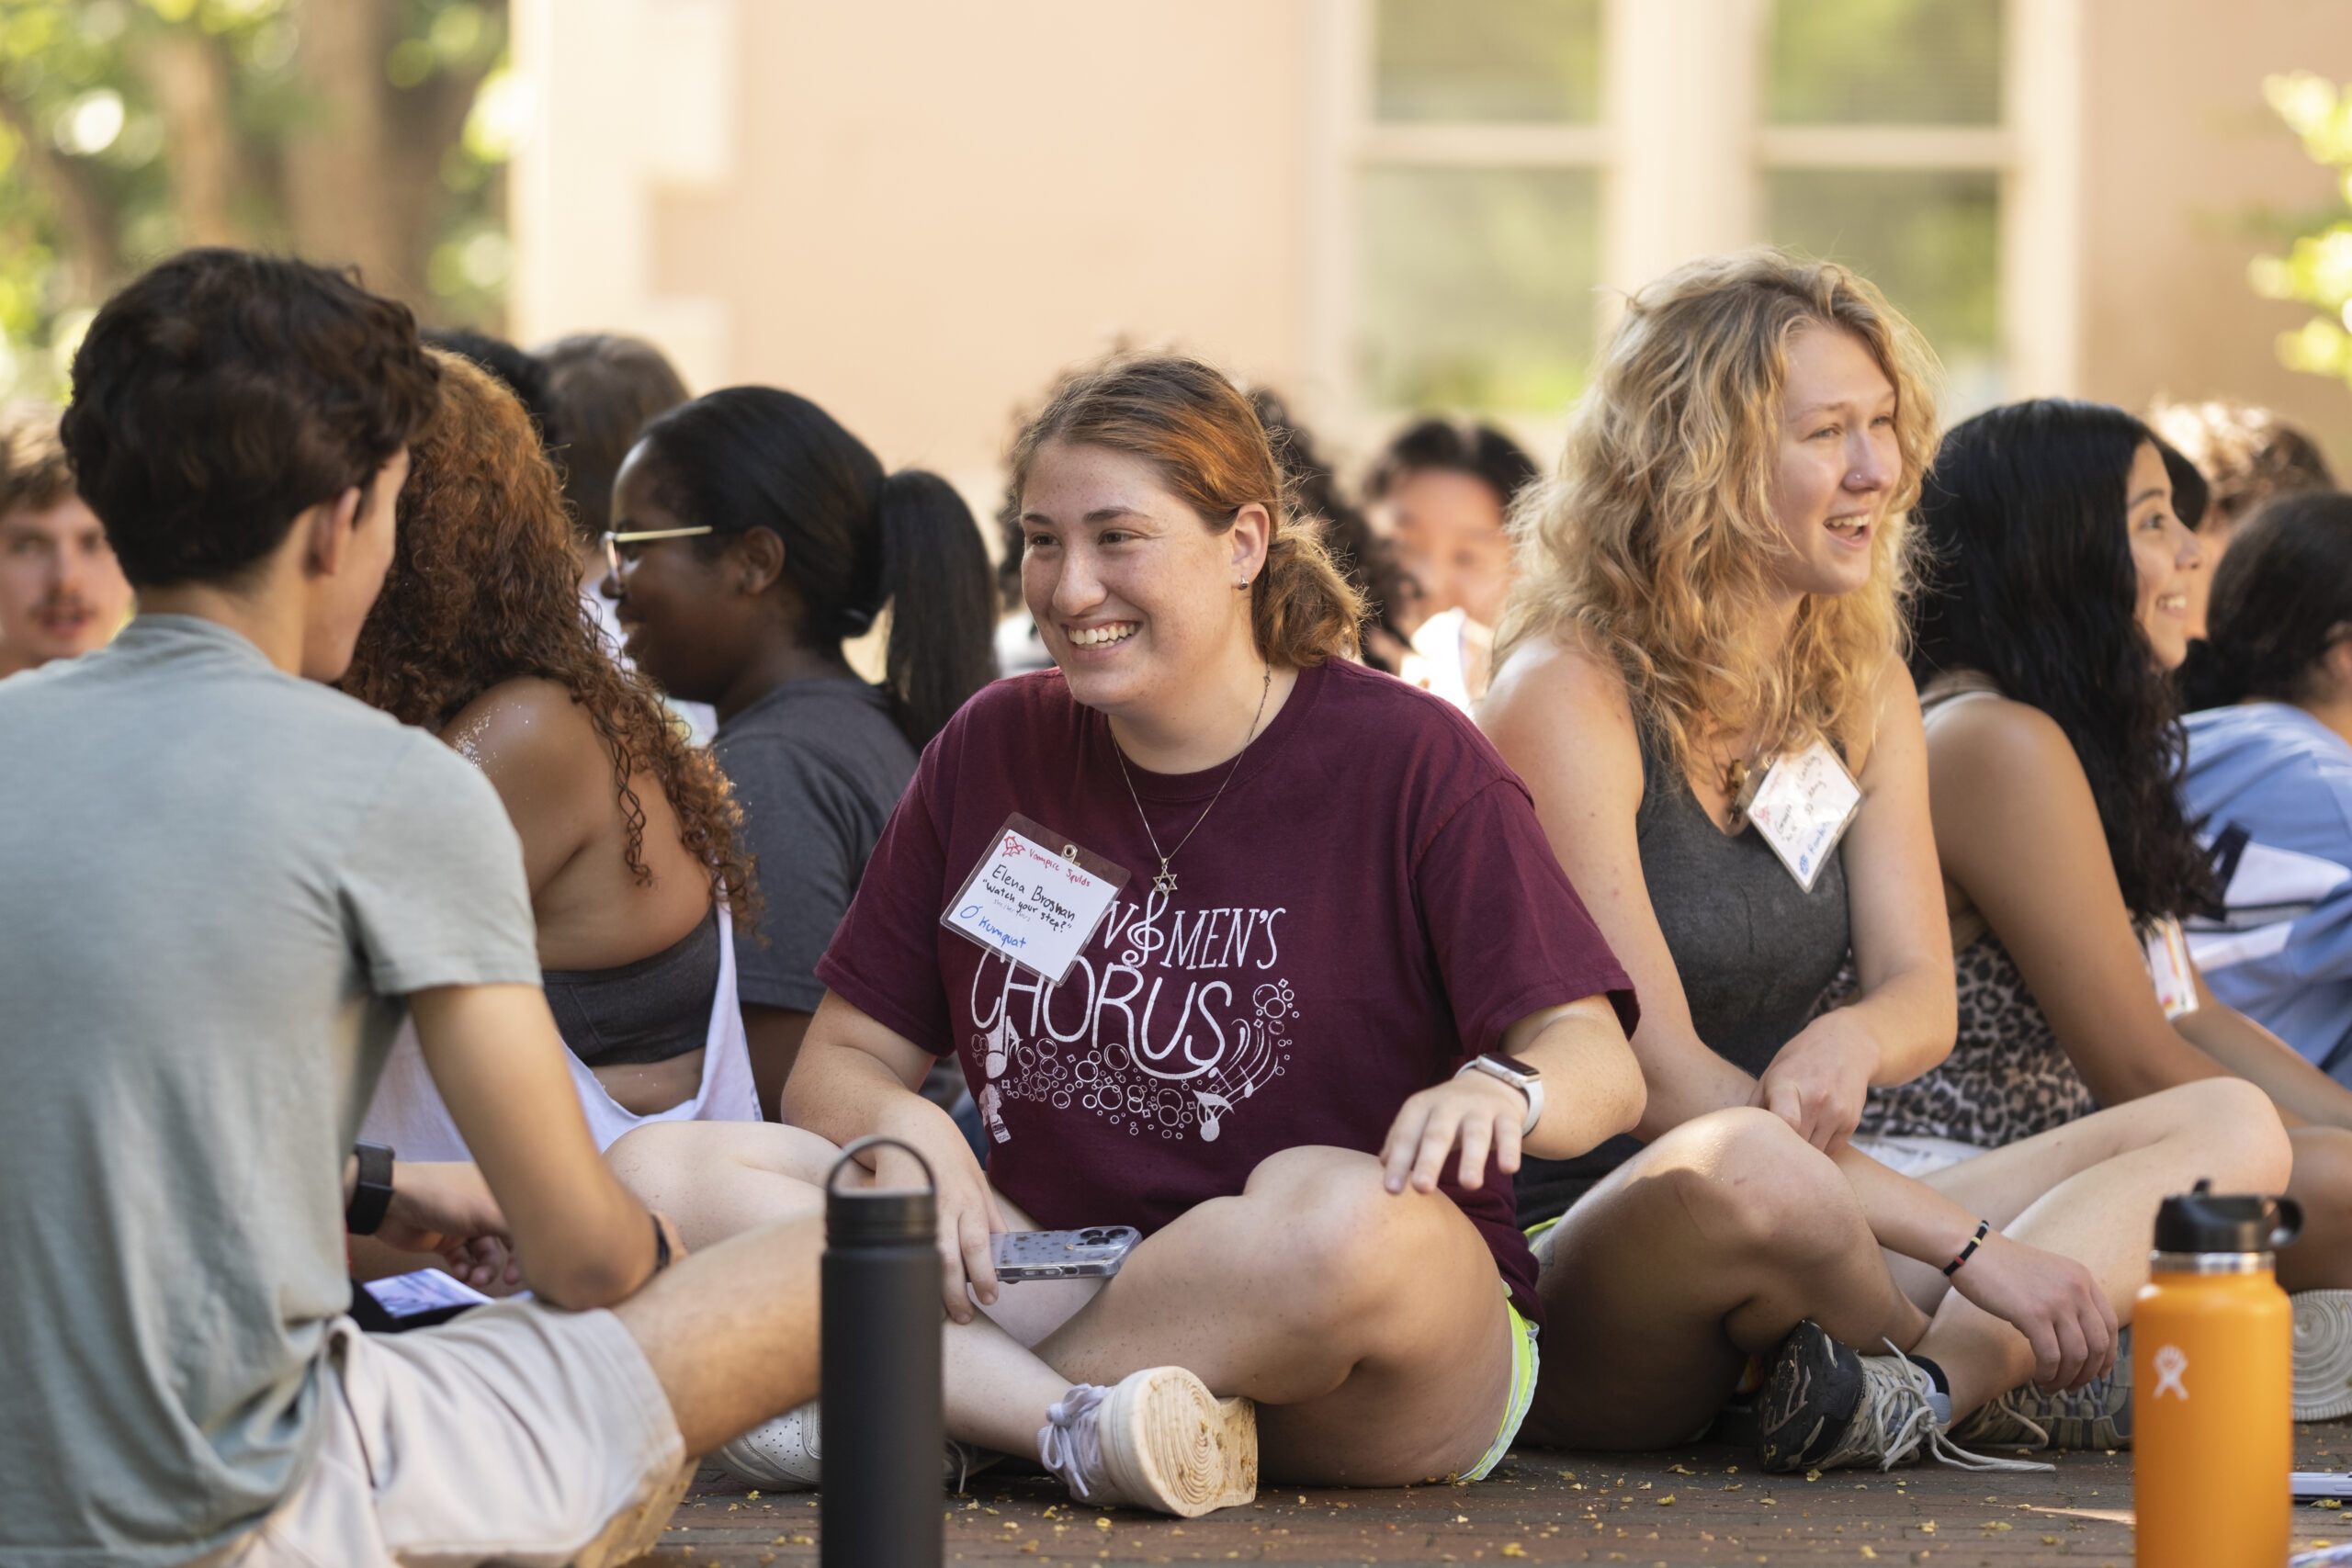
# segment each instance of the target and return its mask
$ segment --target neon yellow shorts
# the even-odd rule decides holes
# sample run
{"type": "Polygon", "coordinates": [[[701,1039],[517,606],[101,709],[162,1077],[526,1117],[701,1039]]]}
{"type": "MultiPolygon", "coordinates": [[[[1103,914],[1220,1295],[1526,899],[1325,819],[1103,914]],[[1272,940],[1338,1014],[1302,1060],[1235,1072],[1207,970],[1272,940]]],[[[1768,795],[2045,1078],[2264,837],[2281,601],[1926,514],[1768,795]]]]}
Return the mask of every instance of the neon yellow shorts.
{"type": "Polygon", "coordinates": [[[1494,1442],[1472,1469],[1458,1479],[1470,1483],[1485,1479],[1505,1458],[1531,1408],[1540,1371],[1539,1332],[1509,1300],[1505,1285],[1508,1330],[1511,1336],[1512,1382],[1503,1420],[1494,1442]]]}

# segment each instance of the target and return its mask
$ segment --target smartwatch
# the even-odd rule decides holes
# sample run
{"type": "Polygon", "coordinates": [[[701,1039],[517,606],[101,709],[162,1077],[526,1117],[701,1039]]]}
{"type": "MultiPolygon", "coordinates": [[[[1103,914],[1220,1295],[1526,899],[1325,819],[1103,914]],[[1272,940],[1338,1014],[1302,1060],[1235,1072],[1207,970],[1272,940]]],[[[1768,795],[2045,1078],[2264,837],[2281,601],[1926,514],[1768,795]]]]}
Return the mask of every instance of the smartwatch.
{"type": "Polygon", "coordinates": [[[1544,1104],[1544,1092],[1539,1071],[1504,1055],[1489,1053],[1470,1058],[1453,1076],[1457,1078],[1475,1072],[1496,1078],[1521,1091],[1528,1102],[1527,1115],[1521,1129],[1522,1137],[1532,1132],[1541,1119],[1544,1104]]]}
{"type": "Polygon", "coordinates": [[[353,1235],[371,1235],[380,1227],[393,1194],[392,1175],[394,1151],[387,1145],[363,1142],[353,1146],[358,1168],[354,1192],[346,1210],[346,1231],[353,1235]]]}

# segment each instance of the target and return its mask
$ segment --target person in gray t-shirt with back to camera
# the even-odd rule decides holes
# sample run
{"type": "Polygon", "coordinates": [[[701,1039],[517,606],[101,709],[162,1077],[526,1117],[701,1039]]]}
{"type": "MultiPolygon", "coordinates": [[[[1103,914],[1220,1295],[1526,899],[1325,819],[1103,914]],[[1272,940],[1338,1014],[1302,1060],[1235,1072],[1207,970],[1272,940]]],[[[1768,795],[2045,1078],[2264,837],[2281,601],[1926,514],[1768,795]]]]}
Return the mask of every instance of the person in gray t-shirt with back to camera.
{"type": "Polygon", "coordinates": [[[202,250],[164,263],[106,305],[76,354],[64,436],[81,486],[141,598],[141,615],[110,649],[0,684],[0,789],[18,829],[0,840],[0,1029],[13,1077],[0,1124],[0,1561],[49,1564],[312,1563],[620,1562],[652,1544],[690,1473],[682,1462],[815,1392],[814,1224],[798,1220],[659,1273],[681,1244],[596,1158],[541,990],[519,845],[492,787],[453,750],[333,691],[387,569],[408,446],[439,396],[408,311],[318,267],[202,250]],[[439,1328],[377,1341],[346,1318],[345,1226],[447,1252],[488,1235],[513,1244],[537,1300],[491,1305],[439,1328]],[[429,1069],[481,1166],[375,1168],[350,1142],[402,1012],[413,1013],[429,1069]]]}

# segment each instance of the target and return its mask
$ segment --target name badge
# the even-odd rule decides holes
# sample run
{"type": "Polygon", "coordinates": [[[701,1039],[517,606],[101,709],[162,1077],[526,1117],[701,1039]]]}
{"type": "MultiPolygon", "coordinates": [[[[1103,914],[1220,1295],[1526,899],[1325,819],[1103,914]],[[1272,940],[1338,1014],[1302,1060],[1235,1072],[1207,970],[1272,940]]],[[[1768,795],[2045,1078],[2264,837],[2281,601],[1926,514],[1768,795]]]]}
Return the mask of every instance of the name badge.
{"type": "Polygon", "coordinates": [[[2143,941],[2155,993],[2167,1021],[2194,1011],[2199,1008],[2191,960],[2181,920],[2167,916],[2147,930],[2143,941]]]}
{"type": "Polygon", "coordinates": [[[1058,986],[1067,976],[1131,874],[1126,871],[1017,813],[1009,818],[941,918],[941,924],[1058,986]]]}
{"type": "Polygon", "coordinates": [[[1859,809],[1863,794],[1835,752],[1825,741],[1817,740],[1803,753],[1776,760],[1758,779],[1744,807],[1745,815],[1804,892],[1810,893],[1859,809]]]}

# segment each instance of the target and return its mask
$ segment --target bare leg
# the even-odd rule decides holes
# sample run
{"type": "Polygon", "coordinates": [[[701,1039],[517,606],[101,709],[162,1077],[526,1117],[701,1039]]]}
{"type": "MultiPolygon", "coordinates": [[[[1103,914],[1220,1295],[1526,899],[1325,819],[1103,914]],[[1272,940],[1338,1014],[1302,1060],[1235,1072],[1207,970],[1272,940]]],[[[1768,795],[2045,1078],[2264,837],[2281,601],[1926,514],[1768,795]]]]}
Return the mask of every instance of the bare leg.
{"type": "MultiPolygon", "coordinates": [[[[2103,1284],[2120,1321],[2128,1323],[2134,1295],[2143,1280],[2154,1215],[2161,1199],[2210,1177],[2222,1190],[2277,1190],[2288,1176],[2289,1145],[2267,1096],[2245,1080],[2217,1077],[2161,1091],[1934,1174],[1926,1180],[2018,1240],[2084,1263],[2103,1284]]],[[[1948,1374],[1955,1417],[2029,1380],[2035,1358],[2022,1334],[1950,1289],[1936,1272],[1905,1259],[1906,1283],[1931,1280],[1933,1321],[1913,1349],[1936,1360],[1948,1374]]],[[[1848,1339],[1867,1355],[1871,1344],[1848,1339]]]]}
{"type": "Polygon", "coordinates": [[[644,1352],[663,1389],[690,1455],[706,1453],[763,1421],[814,1398],[818,1391],[820,1219],[805,1217],[740,1235],[687,1257],[613,1310],[644,1352]]]}
{"type": "MultiPolygon", "coordinates": [[[[784,1219],[822,1214],[822,1184],[840,1154],[833,1145],[811,1132],[781,1124],[724,1122],[651,1122],[625,1134],[607,1148],[605,1160],[619,1179],[647,1205],[670,1216],[688,1247],[698,1250],[731,1235],[784,1219]]],[[[844,1185],[855,1185],[867,1178],[862,1170],[844,1176],[844,1185]]]]}
{"type": "Polygon", "coordinates": [[[1686,1440],[1702,1428],[1732,1391],[1748,1353],[1770,1353],[1799,1321],[1809,1316],[1848,1344],[1875,1345],[1883,1336],[1905,1344],[1923,1330],[1926,1316],[1894,1286],[1854,1193],[1837,1166],[1771,1112],[1734,1109],[1694,1119],[1663,1135],[1576,1206],[1547,1240],[1542,1286],[1546,1316],[1541,1383],[1526,1431],[1535,1440],[1560,1447],[1644,1448],[1686,1440]]]}
{"type": "Polygon", "coordinates": [[[1511,1365],[1506,1304],[1491,1255],[1473,1224],[1443,1196],[1385,1193],[1373,1156],[1317,1146],[1283,1151],[1260,1165],[1240,1195],[1201,1204],[1134,1251],[1118,1275],[1029,1352],[994,1323],[948,1330],[948,1418],[953,1436],[999,1448],[1030,1452],[1048,1406],[1074,1382],[1110,1383],[1148,1366],[1186,1366],[1218,1393],[1257,1399],[1261,1466],[1267,1476],[1304,1483],[1393,1484],[1455,1472],[1473,1464],[1495,1438],[1508,1401],[1511,1365]]]}
{"type": "Polygon", "coordinates": [[[2352,1288],[2352,1131],[2331,1127],[2305,1126],[2289,1134],[2293,1149],[2293,1170],[2285,1190],[2301,1205],[2305,1220],[2301,1240],[2278,1255],[2278,1282],[2289,1291],[2352,1288]]]}

